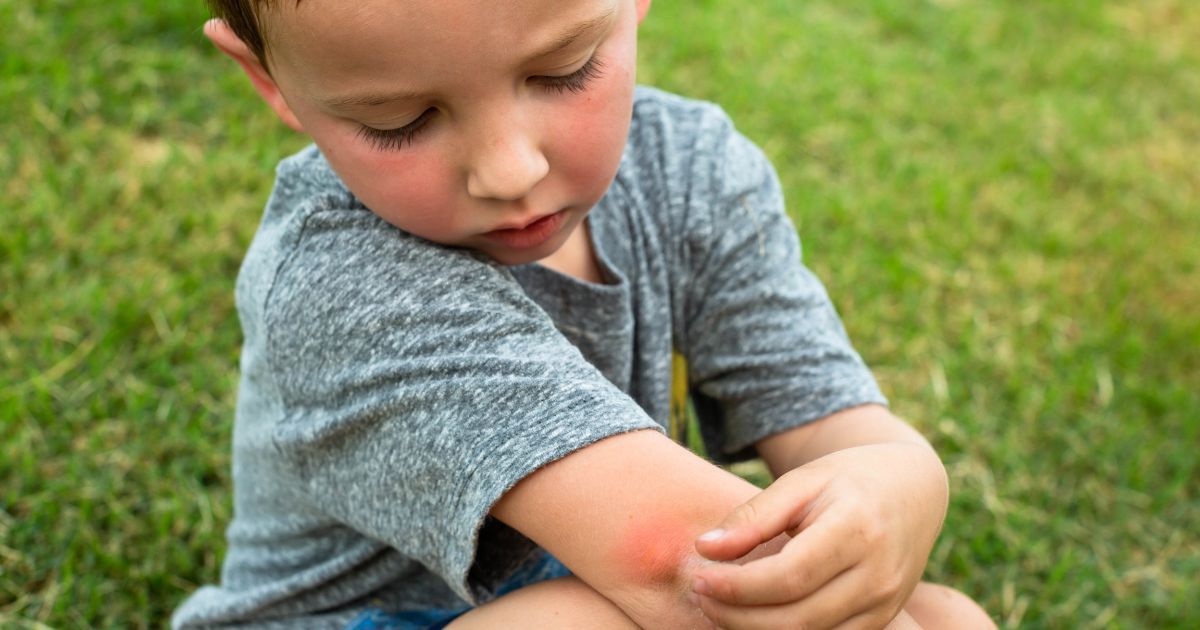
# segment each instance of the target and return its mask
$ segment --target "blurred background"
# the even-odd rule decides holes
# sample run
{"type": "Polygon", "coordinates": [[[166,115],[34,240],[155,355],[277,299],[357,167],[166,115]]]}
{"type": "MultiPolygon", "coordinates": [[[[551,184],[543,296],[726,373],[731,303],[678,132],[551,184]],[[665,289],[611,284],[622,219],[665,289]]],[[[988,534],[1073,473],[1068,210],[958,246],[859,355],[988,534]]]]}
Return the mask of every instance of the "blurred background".
{"type": "MultiPolygon", "coordinates": [[[[804,244],[806,262],[824,279],[856,344],[898,411],[923,431],[941,452],[952,478],[952,506],[926,576],[971,593],[1007,628],[1192,628],[1200,626],[1200,153],[1200,3],[1190,0],[760,0],[656,0],[642,31],[640,81],[720,104],[775,161],[804,244]]],[[[158,627],[188,591],[217,578],[230,511],[229,447],[240,339],[232,292],[240,260],[258,222],[277,161],[306,143],[272,118],[233,63],[217,55],[199,33],[207,12],[200,0],[126,3],[0,0],[0,626],[7,628],[158,627]]],[[[753,465],[738,471],[762,482],[753,465]]]]}

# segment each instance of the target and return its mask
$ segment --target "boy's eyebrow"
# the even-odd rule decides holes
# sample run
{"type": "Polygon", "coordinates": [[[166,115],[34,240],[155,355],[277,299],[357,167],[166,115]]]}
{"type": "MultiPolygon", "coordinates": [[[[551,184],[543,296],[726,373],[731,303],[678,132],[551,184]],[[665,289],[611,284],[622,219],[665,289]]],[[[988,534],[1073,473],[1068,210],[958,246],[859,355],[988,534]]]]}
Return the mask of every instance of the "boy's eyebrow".
{"type": "Polygon", "coordinates": [[[616,3],[608,7],[602,14],[573,26],[565,32],[551,44],[535,54],[532,58],[537,58],[549,56],[566,48],[575,42],[578,38],[596,28],[605,24],[611,19],[617,8],[616,3]]]}
{"type": "Polygon", "coordinates": [[[321,103],[327,107],[337,109],[376,106],[396,101],[413,100],[423,97],[423,93],[408,91],[394,91],[392,92],[376,92],[338,96],[321,99],[321,103]]]}
{"type": "MultiPolygon", "coordinates": [[[[390,92],[376,92],[335,96],[321,99],[321,103],[327,107],[336,109],[362,107],[372,107],[398,101],[419,99],[427,95],[413,91],[392,91],[390,92]]],[[[602,14],[579,23],[567,29],[549,45],[532,55],[532,59],[546,57],[567,48],[582,36],[610,21],[618,8],[614,2],[602,14]]]]}

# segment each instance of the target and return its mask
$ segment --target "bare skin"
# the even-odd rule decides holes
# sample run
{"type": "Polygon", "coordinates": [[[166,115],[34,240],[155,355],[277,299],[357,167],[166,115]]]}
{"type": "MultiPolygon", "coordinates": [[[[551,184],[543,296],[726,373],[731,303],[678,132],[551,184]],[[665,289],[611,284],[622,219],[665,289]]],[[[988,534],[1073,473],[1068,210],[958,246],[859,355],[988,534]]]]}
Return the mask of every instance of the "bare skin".
{"type": "Polygon", "coordinates": [[[617,606],[576,577],[565,577],[546,581],[522,588],[474,609],[451,623],[448,627],[457,630],[509,628],[582,630],[589,629],[635,629],[639,627],[617,606]]]}
{"type": "MultiPolygon", "coordinates": [[[[780,479],[764,492],[700,459],[655,432],[635,432],[600,441],[532,474],[502,498],[492,514],[530,537],[566,563],[592,591],[574,590],[572,597],[595,597],[612,603],[639,627],[775,628],[804,624],[809,627],[994,627],[988,616],[969,597],[946,587],[918,582],[945,508],[945,478],[936,457],[916,433],[880,408],[870,406],[847,411],[763,441],[758,450],[780,479]],[[912,492],[895,505],[883,500],[858,501],[854,488],[828,482],[843,475],[842,462],[855,462],[855,448],[875,458],[894,452],[904,470],[884,465],[887,475],[912,492]],[[808,569],[813,581],[779,580],[779,575],[839,561],[848,569],[829,576],[808,569]],[[893,525],[876,532],[901,532],[866,538],[842,535],[863,528],[856,518],[881,519],[893,525]],[[696,541],[700,534],[717,523],[735,533],[719,543],[696,541]],[[693,593],[696,576],[704,576],[714,588],[707,596],[693,593]],[[802,509],[811,494],[823,496],[824,511],[802,509]],[[782,597],[787,606],[764,606],[748,603],[762,597],[782,597]],[[798,523],[787,515],[795,511],[832,524],[798,523]],[[778,592],[773,584],[801,584],[803,593],[778,592]],[[930,505],[909,502],[928,484],[930,505]],[[857,509],[840,513],[837,508],[845,495],[857,509]],[[771,608],[784,617],[762,617],[771,608]],[[814,461],[812,473],[801,469],[814,461]],[[754,500],[755,510],[743,507],[754,500]]],[[[855,469],[867,468],[867,485],[883,484],[868,467],[855,463],[855,469]]],[[[492,610],[508,606],[499,600],[492,610]]]]}
{"type": "MultiPolygon", "coordinates": [[[[575,577],[565,577],[539,583],[518,590],[473,610],[454,621],[448,628],[459,630],[509,628],[586,630],[591,629],[634,629],[639,628],[620,608],[575,577]]],[[[923,582],[917,586],[904,611],[887,626],[888,630],[901,630],[905,628],[922,628],[926,630],[986,629],[997,627],[983,609],[965,594],[945,586],[923,582]]]]}

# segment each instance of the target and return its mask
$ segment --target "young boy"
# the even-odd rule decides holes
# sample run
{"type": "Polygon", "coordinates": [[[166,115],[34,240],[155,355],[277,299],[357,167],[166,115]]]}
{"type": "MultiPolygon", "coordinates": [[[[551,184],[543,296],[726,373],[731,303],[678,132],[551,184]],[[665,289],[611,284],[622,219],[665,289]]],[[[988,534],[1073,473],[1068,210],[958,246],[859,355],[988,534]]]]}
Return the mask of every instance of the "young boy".
{"type": "Polygon", "coordinates": [[[848,340],[820,284],[803,266],[772,167],[716,107],[634,86],[636,31],[650,0],[360,0],[216,0],[205,34],[240,65],[278,117],[316,144],[281,163],[274,191],[238,278],[237,301],[245,336],[234,444],[235,509],[220,587],[202,587],[174,613],[173,626],[687,628],[990,626],[990,620],[970,599],[952,590],[918,582],[947,507],[946,476],[938,457],[917,433],[886,411],[882,395],[848,340]],[[690,453],[662,433],[669,416],[673,351],[685,356],[704,441],[718,462],[762,456],[778,479],[764,492],[690,453]]]}

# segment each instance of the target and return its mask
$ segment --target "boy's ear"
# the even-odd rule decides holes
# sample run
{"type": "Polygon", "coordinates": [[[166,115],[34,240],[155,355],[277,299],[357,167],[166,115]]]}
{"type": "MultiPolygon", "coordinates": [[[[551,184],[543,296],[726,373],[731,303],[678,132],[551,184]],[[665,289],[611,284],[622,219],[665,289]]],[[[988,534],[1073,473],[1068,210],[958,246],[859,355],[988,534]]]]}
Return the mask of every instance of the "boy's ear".
{"type": "Polygon", "coordinates": [[[650,7],[651,0],[636,0],[637,20],[639,24],[643,21],[650,7]]]}
{"type": "Polygon", "coordinates": [[[283,122],[296,131],[303,132],[303,127],[285,100],[275,81],[253,52],[234,32],[223,19],[211,19],[204,24],[204,34],[216,47],[239,64],[251,81],[256,90],[283,122]]]}

